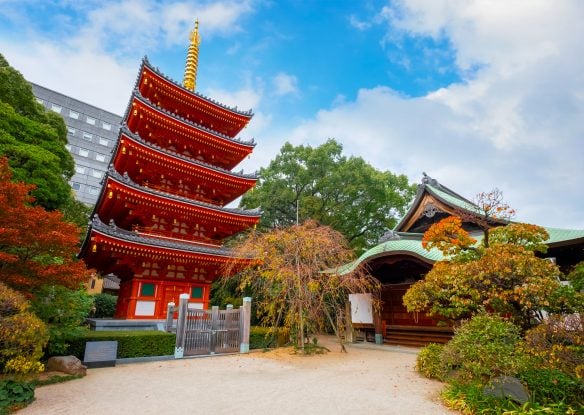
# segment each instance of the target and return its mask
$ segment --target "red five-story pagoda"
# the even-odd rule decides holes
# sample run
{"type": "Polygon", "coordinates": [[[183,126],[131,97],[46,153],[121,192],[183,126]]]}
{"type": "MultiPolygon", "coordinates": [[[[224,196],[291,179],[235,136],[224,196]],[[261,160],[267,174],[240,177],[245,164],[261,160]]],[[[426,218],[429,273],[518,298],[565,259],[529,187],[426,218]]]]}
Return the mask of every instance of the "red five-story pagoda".
{"type": "MultiPolygon", "coordinates": [[[[231,252],[222,246],[223,240],[256,224],[260,218],[260,212],[224,207],[254,186],[258,177],[231,171],[238,163],[253,151],[255,143],[241,141],[235,138],[251,119],[252,113],[225,106],[194,91],[200,38],[197,25],[191,35],[183,86],[176,83],[151,66],[146,58],[142,62],[134,91],[127,109],[109,170],[106,175],[80,255],[89,265],[103,274],[115,274],[121,281],[116,313],[116,318],[137,319],[159,319],[165,317],[167,302],[177,302],[180,293],[190,293],[190,307],[206,308],[209,301],[210,283],[219,276],[222,264],[231,259],[231,252]]],[[[242,265],[249,260],[241,259],[242,265]]]]}

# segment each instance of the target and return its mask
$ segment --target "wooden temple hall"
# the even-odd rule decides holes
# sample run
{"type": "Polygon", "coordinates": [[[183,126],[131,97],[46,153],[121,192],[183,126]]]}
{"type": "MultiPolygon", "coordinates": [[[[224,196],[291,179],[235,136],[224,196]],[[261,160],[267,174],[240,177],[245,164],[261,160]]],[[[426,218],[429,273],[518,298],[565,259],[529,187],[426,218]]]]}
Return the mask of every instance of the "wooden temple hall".
{"type": "MultiPolygon", "coordinates": [[[[223,246],[223,239],[256,225],[261,215],[259,211],[224,207],[255,185],[258,176],[232,170],[253,151],[255,143],[240,140],[236,137],[252,118],[252,112],[226,106],[200,94],[195,91],[200,38],[197,24],[191,33],[183,84],[178,84],[153,67],[146,58],[142,61],[130,102],[125,113],[116,146],[80,254],[88,265],[104,275],[113,274],[121,280],[115,317],[123,319],[161,319],[166,317],[167,302],[177,302],[181,292],[190,294],[189,307],[207,309],[211,282],[220,276],[222,264],[231,259],[231,252],[223,246]]],[[[241,258],[242,264],[250,260],[241,258]]]]}
{"type": "MultiPolygon", "coordinates": [[[[364,264],[372,275],[378,279],[382,285],[380,315],[374,316],[370,306],[370,297],[359,295],[352,296],[351,301],[353,327],[364,337],[371,341],[395,344],[419,346],[432,342],[445,342],[452,336],[451,329],[437,326],[438,322],[421,313],[408,313],[401,299],[411,284],[423,278],[436,261],[444,259],[442,253],[436,249],[428,251],[422,247],[422,238],[425,231],[433,224],[449,216],[455,215],[459,216],[462,211],[466,217],[471,217],[479,212],[478,207],[470,201],[425,174],[418,187],[417,194],[409,209],[393,230],[386,233],[378,245],[365,252],[356,262],[350,265],[348,269],[364,264]]],[[[561,229],[545,227],[550,236],[546,242],[549,248],[545,256],[553,259],[565,273],[571,267],[584,259],[584,230],[561,229]]],[[[482,231],[471,221],[463,222],[463,227],[476,239],[482,238],[482,231]]],[[[489,226],[500,226],[506,223],[493,221],[489,226]]]]}

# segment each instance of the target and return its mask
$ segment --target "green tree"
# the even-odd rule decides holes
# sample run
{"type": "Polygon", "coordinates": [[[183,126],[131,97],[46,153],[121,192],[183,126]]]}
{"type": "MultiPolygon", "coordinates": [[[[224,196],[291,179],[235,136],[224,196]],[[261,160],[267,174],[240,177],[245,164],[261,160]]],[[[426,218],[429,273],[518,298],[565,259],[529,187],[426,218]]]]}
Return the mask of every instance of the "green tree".
{"type": "Polygon", "coordinates": [[[47,351],[49,355],[62,354],[66,352],[67,348],[67,340],[86,331],[88,329],[83,326],[84,320],[88,317],[90,310],[93,305],[93,297],[88,294],[86,290],[82,287],[76,290],[72,290],[58,285],[52,286],[48,284],[39,288],[34,294],[35,295],[31,303],[31,310],[48,326],[50,338],[47,351]]]}
{"type": "Polygon", "coordinates": [[[375,243],[386,230],[394,226],[398,217],[403,214],[407,204],[414,195],[415,189],[408,182],[404,175],[395,175],[388,171],[378,171],[359,157],[347,157],[342,154],[342,145],[330,138],[326,143],[314,148],[307,146],[296,146],[286,143],[271,164],[260,171],[260,180],[256,188],[242,197],[241,206],[247,208],[261,207],[264,212],[260,224],[261,229],[269,229],[294,225],[297,220],[297,208],[299,223],[311,219],[331,227],[344,235],[352,248],[359,252],[375,243]]]}
{"type": "Polygon", "coordinates": [[[379,289],[379,282],[367,274],[360,268],[350,273],[343,274],[336,272],[343,265],[354,259],[354,252],[347,246],[345,238],[341,234],[326,226],[321,226],[310,220],[301,225],[296,225],[286,228],[279,228],[266,233],[252,232],[247,239],[234,248],[234,259],[225,267],[224,275],[237,275],[240,290],[250,289],[254,294],[254,302],[262,323],[273,328],[282,327],[290,330],[298,346],[304,348],[305,335],[315,334],[331,326],[340,341],[345,319],[345,306],[349,293],[377,293],[379,289]],[[242,269],[241,258],[256,258],[256,264],[242,269]]]}
{"type": "Polygon", "coordinates": [[[63,120],[59,115],[46,111],[35,99],[30,85],[0,54],[0,154],[8,157],[14,180],[36,185],[32,193],[35,198],[35,203],[49,210],[59,209],[68,204],[73,197],[68,181],[74,173],[74,163],[72,157],[65,147],[67,140],[66,135],[67,131],[63,120]]]}

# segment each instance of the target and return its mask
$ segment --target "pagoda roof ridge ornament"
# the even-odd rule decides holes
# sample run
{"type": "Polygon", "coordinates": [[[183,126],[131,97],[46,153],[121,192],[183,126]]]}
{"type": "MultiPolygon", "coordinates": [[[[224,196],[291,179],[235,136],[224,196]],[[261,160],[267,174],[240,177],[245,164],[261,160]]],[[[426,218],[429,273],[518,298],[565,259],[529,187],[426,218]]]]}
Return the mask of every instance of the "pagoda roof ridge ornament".
{"type": "Polygon", "coordinates": [[[146,58],[143,58],[141,67],[137,77],[136,86],[137,87],[139,78],[141,75],[143,67],[146,66],[155,73],[173,84],[177,87],[204,100],[214,104],[220,107],[225,110],[244,116],[251,118],[254,114],[252,109],[246,110],[241,110],[236,107],[229,106],[214,100],[211,98],[199,92],[190,90],[186,88],[182,85],[170,77],[159,70],[159,68],[153,66],[146,58]]]}
{"type": "Polygon", "coordinates": [[[205,202],[192,199],[151,188],[142,186],[135,182],[128,176],[126,171],[123,176],[113,168],[108,171],[108,176],[115,180],[117,180],[126,184],[143,192],[172,199],[183,202],[217,211],[236,214],[244,216],[258,216],[257,212],[253,210],[242,209],[238,208],[229,208],[220,206],[205,202]]]}
{"type": "Polygon", "coordinates": [[[440,186],[439,182],[435,179],[426,174],[426,172],[423,172],[422,184],[429,184],[435,186],[440,186]]]}
{"type": "MultiPolygon", "coordinates": [[[[255,147],[255,143],[251,141],[244,141],[224,134],[184,118],[161,107],[155,104],[147,98],[143,96],[137,88],[134,91],[132,96],[140,100],[144,103],[151,106],[157,110],[160,111],[169,116],[195,128],[202,130],[223,139],[240,144],[252,147],[255,147]]],[[[131,106],[131,102],[129,106],[131,106]]]]}
{"type": "Polygon", "coordinates": [[[246,179],[252,179],[257,180],[259,177],[259,172],[257,171],[247,174],[234,172],[205,162],[197,159],[192,158],[165,148],[159,146],[153,143],[151,143],[143,139],[137,134],[130,131],[128,127],[125,124],[120,127],[120,132],[126,135],[144,145],[166,154],[203,167],[208,168],[227,175],[235,176],[246,179]]]}
{"type": "Polygon", "coordinates": [[[92,222],[92,226],[93,230],[104,233],[104,234],[131,242],[147,245],[157,248],[167,248],[171,249],[205,254],[217,256],[230,256],[233,250],[226,248],[214,248],[200,245],[193,243],[172,241],[141,235],[135,232],[116,227],[113,227],[104,223],[97,217],[92,222]]]}

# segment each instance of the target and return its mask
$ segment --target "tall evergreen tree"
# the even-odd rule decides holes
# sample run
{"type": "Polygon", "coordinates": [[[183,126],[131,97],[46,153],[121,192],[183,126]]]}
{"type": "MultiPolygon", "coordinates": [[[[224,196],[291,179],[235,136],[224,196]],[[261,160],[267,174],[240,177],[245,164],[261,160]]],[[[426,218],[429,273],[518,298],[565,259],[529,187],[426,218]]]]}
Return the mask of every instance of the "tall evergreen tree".
{"type": "Polygon", "coordinates": [[[396,175],[388,171],[379,171],[359,157],[347,157],[342,154],[342,145],[330,138],[326,143],[314,148],[307,146],[296,146],[286,143],[271,164],[259,172],[261,177],[257,187],[242,198],[241,205],[246,208],[260,207],[264,212],[260,226],[265,229],[289,226],[297,222],[297,214],[300,223],[308,219],[313,219],[320,223],[331,227],[345,236],[352,248],[359,252],[377,242],[383,233],[394,226],[398,217],[402,215],[415,190],[404,175],[396,175]]]}
{"type": "Polygon", "coordinates": [[[14,180],[36,185],[32,193],[35,199],[35,203],[49,210],[59,209],[72,204],[72,192],[68,182],[74,172],[74,160],[65,147],[67,140],[67,131],[65,123],[59,115],[45,110],[43,106],[37,103],[30,85],[17,70],[11,67],[4,57],[0,54],[0,155],[8,157],[14,180]]]}

